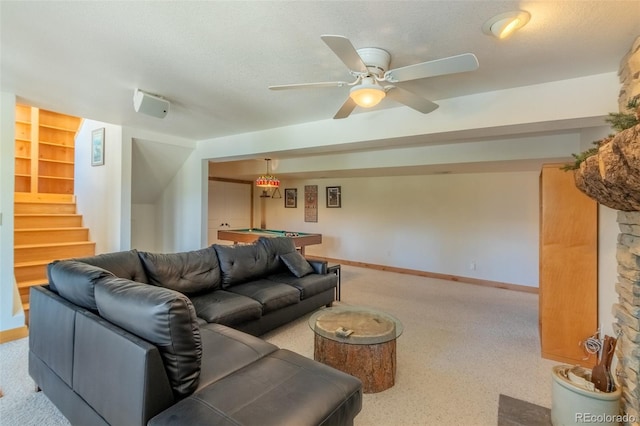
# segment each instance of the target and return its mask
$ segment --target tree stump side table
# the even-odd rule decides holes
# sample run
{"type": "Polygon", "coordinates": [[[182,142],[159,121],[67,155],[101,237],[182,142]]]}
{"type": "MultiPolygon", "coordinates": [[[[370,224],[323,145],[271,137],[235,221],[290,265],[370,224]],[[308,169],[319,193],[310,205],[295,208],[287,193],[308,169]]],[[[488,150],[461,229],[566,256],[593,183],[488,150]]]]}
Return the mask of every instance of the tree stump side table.
{"type": "Polygon", "coordinates": [[[395,384],[396,362],[396,340],[403,331],[403,327],[399,320],[383,312],[370,308],[350,306],[336,306],[320,310],[311,316],[309,324],[315,335],[314,340],[314,359],[325,364],[357,377],[363,382],[363,393],[378,393],[391,387],[395,384]]]}

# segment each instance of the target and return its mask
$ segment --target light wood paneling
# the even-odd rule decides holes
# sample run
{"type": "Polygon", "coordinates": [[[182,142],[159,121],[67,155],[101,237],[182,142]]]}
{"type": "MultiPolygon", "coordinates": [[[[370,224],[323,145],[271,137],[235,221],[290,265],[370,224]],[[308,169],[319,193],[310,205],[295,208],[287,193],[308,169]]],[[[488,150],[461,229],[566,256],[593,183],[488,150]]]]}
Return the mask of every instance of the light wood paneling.
{"type": "Polygon", "coordinates": [[[73,194],[74,188],[73,177],[75,136],[81,122],[80,118],[57,113],[23,105],[17,105],[15,129],[16,181],[15,188],[16,192],[73,194]]]}
{"type": "Polygon", "coordinates": [[[77,214],[21,214],[14,217],[14,228],[17,229],[39,228],[58,227],[78,227],[82,225],[82,216],[77,214]]]}
{"type": "Polygon", "coordinates": [[[95,242],[73,242],[71,243],[60,243],[41,245],[25,245],[15,246],[14,251],[14,263],[37,261],[43,259],[63,259],[77,257],[90,256],[95,253],[95,242]]]}
{"type": "Polygon", "coordinates": [[[547,165],[542,168],[540,183],[540,328],[542,352],[543,357],[563,362],[588,366],[594,366],[594,358],[585,361],[586,354],[580,343],[596,332],[598,327],[597,308],[598,289],[597,284],[597,203],[578,190],[575,186],[572,173],[560,170],[558,165],[547,165]]]}
{"type": "Polygon", "coordinates": [[[47,126],[64,130],[70,130],[74,132],[78,129],[81,123],[82,119],[78,117],[60,114],[52,111],[40,110],[40,125],[47,126]]]}
{"type": "Polygon", "coordinates": [[[75,203],[75,197],[71,195],[65,194],[44,194],[21,192],[16,192],[14,195],[14,202],[48,202],[75,203]]]}
{"type": "Polygon", "coordinates": [[[26,326],[16,328],[7,330],[0,331],[0,344],[15,340],[21,339],[28,336],[28,330],[26,326]]]}
{"type": "Polygon", "coordinates": [[[15,230],[14,235],[14,244],[17,245],[44,244],[50,243],[51,241],[62,242],[67,242],[84,241],[88,240],[88,228],[74,227],[72,228],[57,229],[55,228],[38,228],[15,230]]]}
{"type": "Polygon", "coordinates": [[[26,105],[22,105],[18,104],[17,106],[16,104],[15,116],[16,122],[30,122],[31,116],[31,107],[26,105]]]}
{"type": "Polygon", "coordinates": [[[49,259],[45,260],[41,260],[33,262],[22,262],[14,264],[14,274],[19,286],[22,282],[35,281],[46,283],[47,279],[46,270],[47,264],[55,259],[49,259]]]}
{"type": "Polygon", "coordinates": [[[89,241],[89,230],[82,227],[82,217],[76,213],[74,190],[74,147],[76,134],[82,119],[24,105],[16,105],[15,170],[14,225],[14,273],[26,318],[29,310],[29,291],[32,286],[47,284],[46,266],[54,260],[95,255],[95,243],[89,241]]]}
{"type": "Polygon", "coordinates": [[[38,203],[30,203],[16,202],[14,206],[14,211],[16,215],[21,214],[49,214],[53,213],[66,214],[76,214],[76,207],[74,203],[66,203],[62,202],[56,203],[48,203],[44,202],[38,203]]]}

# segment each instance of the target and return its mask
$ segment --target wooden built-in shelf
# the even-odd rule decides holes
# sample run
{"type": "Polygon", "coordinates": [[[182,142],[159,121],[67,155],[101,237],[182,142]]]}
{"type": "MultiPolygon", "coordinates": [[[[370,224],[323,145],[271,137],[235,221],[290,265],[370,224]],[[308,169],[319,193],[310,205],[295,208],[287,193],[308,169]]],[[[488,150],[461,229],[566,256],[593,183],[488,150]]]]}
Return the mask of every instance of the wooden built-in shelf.
{"type": "Polygon", "coordinates": [[[16,105],[15,153],[16,157],[15,170],[16,177],[15,192],[73,194],[74,187],[75,135],[82,120],[80,118],[22,105],[16,105]]]}
{"type": "Polygon", "coordinates": [[[74,148],[73,144],[69,144],[62,142],[64,143],[54,142],[41,140],[39,143],[42,145],[46,145],[58,147],[74,149],[74,148]]]}
{"type": "Polygon", "coordinates": [[[43,179],[62,180],[69,180],[73,181],[74,179],[75,178],[71,177],[53,176],[39,176],[39,179],[43,179]]]}

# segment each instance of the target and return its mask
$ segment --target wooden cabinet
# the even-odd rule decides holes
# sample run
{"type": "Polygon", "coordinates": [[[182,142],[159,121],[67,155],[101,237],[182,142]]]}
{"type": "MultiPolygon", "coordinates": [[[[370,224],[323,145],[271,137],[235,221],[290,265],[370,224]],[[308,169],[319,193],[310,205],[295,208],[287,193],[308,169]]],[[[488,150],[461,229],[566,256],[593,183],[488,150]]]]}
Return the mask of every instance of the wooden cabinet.
{"type": "Polygon", "coordinates": [[[542,357],[566,363],[593,366],[595,361],[594,356],[585,361],[586,354],[580,343],[597,331],[598,325],[597,311],[598,307],[597,268],[597,236],[598,224],[597,203],[578,190],[575,186],[572,173],[560,170],[561,165],[543,165],[540,177],[540,246],[539,273],[540,277],[539,312],[541,347],[542,357]]]}
{"type": "Polygon", "coordinates": [[[15,192],[74,194],[74,147],[75,135],[81,122],[80,118],[22,105],[16,105],[15,156],[15,192]]]}

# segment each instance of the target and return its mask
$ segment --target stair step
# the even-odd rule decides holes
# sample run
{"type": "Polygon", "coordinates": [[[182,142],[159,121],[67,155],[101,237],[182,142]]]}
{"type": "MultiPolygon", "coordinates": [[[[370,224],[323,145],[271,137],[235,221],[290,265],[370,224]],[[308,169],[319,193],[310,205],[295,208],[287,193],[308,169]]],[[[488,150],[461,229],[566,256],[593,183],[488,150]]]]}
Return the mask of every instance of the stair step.
{"type": "Polygon", "coordinates": [[[76,214],[76,205],[72,202],[14,202],[14,214],[52,214],[57,213],[76,214]]]}
{"type": "Polygon", "coordinates": [[[78,214],[16,214],[14,218],[14,229],[44,228],[61,227],[80,227],[82,224],[82,216],[78,214]]]}
{"type": "Polygon", "coordinates": [[[14,245],[41,244],[45,244],[52,241],[59,242],[73,242],[88,241],[89,232],[87,228],[79,227],[71,227],[67,228],[40,228],[16,229],[14,233],[14,245]]]}
{"type": "Polygon", "coordinates": [[[49,259],[61,259],[77,257],[90,256],[95,255],[95,242],[72,242],[70,243],[46,244],[22,245],[16,245],[14,248],[14,263],[31,262],[49,259]]]}
{"type": "Polygon", "coordinates": [[[15,278],[18,283],[27,281],[38,280],[46,280],[47,274],[46,269],[48,264],[52,262],[54,259],[50,259],[33,262],[23,262],[14,264],[14,272],[15,278]]]}
{"type": "Polygon", "coordinates": [[[42,202],[74,202],[75,196],[71,194],[38,193],[22,192],[14,192],[14,202],[18,202],[22,203],[27,202],[31,202],[35,203],[42,202]]]}
{"type": "MultiPolygon", "coordinates": [[[[29,303],[30,290],[32,286],[28,286],[30,287],[22,287],[18,289],[20,297],[21,302],[24,306],[25,303],[29,303]]],[[[47,284],[49,283],[45,283],[43,284],[47,284]]]]}
{"type": "Polygon", "coordinates": [[[39,279],[35,280],[25,281],[18,282],[18,288],[21,289],[26,289],[28,293],[30,287],[42,285],[47,285],[48,283],[48,279],[46,278],[44,279],[39,279]]]}

